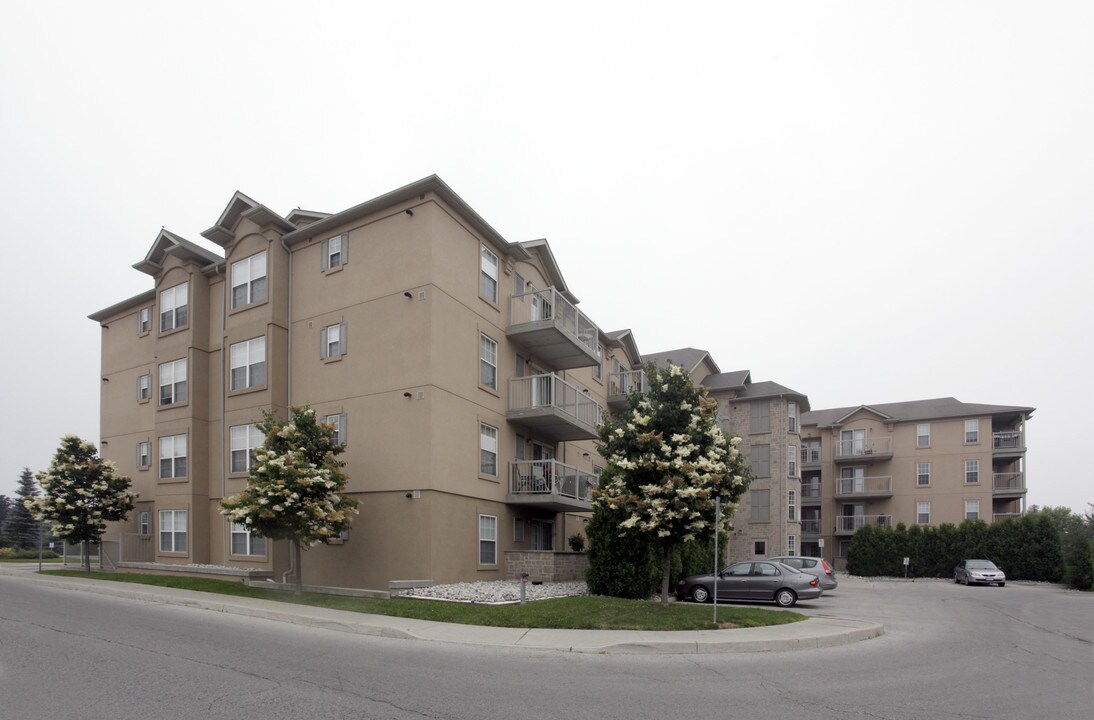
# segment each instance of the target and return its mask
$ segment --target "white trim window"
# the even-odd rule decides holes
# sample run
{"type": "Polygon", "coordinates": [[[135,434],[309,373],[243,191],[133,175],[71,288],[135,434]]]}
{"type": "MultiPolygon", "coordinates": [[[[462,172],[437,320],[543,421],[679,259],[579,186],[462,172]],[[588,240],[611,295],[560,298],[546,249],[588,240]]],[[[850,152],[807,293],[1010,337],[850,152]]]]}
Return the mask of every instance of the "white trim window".
{"type": "Polygon", "coordinates": [[[239,523],[231,523],[230,540],[231,554],[239,556],[264,556],[266,552],[265,538],[254,535],[250,527],[239,523]]]}
{"type": "Polygon", "coordinates": [[[928,461],[921,463],[917,463],[917,486],[927,486],[931,484],[931,465],[928,461]]]}
{"type": "Polygon", "coordinates": [[[187,400],[187,360],[184,358],[159,365],[159,405],[164,406],[182,403],[187,400]]]}
{"type": "Polygon", "coordinates": [[[159,438],[159,455],[160,479],[168,479],[185,478],[187,474],[187,434],[173,435],[159,438]]]}
{"type": "Polygon", "coordinates": [[[498,256],[482,244],[480,255],[480,296],[494,303],[498,303],[498,289],[499,267],[498,256]]]}
{"type": "Polygon", "coordinates": [[[788,490],[788,500],[787,504],[788,510],[788,521],[793,522],[797,522],[797,492],[794,490],[788,490]]]}
{"type": "Polygon", "coordinates": [[[321,422],[333,426],[334,430],[331,439],[332,445],[337,446],[345,446],[347,441],[347,418],[345,413],[326,415],[321,418],[321,422]]]}
{"type": "Polygon", "coordinates": [[[142,403],[150,401],[151,395],[151,373],[145,373],[138,376],[137,381],[137,400],[142,403]]]}
{"type": "Polygon", "coordinates": [[[267,252],[263,251],[232,264],[231,269],[232,282],[231,295],[231,307],[235,309],[267,299],[267,252]]]}
{"type": "Polygon", "coordinates": [[[798,433],[798,404],[794,401],[788,401],[788,431],[795,434],[798,433]]]}
{"type": "Polygon", "coordinates": [[[323,240],[322,247],[321,271],[336,270],[348,263],[348,236],[343,234],[323,240]]]}
{"type": "Polygon", "coordinates": [[[171,288],[161,291],[160,296],[160,332],[163,333],[184,327],[188,324],[188,282],[184,282],[171,288]]]}
{"type": "Polygon", "coordinates": [[[497,516],[479,514],[478,518],[479,538],[479,565],[497,565],[497,516]]]}
{"type": "Polygon", "coordinates": [[[931,509],[930,508],[930,501],[917,501],[916,505],[917,517],[917,524],[922,525],[926,525],[930,524],[931,509]]]}
{"type": "Polygon", "coordinates": [[[255,425],[230,426],[230,472],[234,474],[249,472],[254,462],[253,454],[255,449],[261,446],[264,440],[262,432],[255,425]]]}
{"type": "Polygon", "coordinates": [[[230,345],[230,390],[233,391],[266,386],[265,347],[265,336],[230,345]]]}
{"type": "Polygon", "coordinates": [[[965,444],[979,444],[979,419],[966,419],[964,423],[965,444]]]}
{"type": "Polygon", "coordinates": [[[797,446],[793,445],[787,445],[787,469],[788,477],[794,478],[798,476],[797,464],[799,456],[799,452],[797,446]]]}
{"type": "Polygon", "coordinates": [[[480,423],[480,473],[485,475],[496,476],[498,471],[497,466],[498,434],[497,428],[484,423],[480,423]]]}
{"type": "Polygon", "coordinates": [[[965,484],[975,484],[980,482],[980,473],[979,469],[980,463],[979,459],[965,459],[965,484]]]}
{"type": "Polygon", "coordinates": [[[980,499],[964,500],[964,516],[966,520],[971,520],[975,521],[980,519],[980,499]]]}
{"type": "Polygon", "coordinates": [[[159,515],[159,551],[167,553],[185,553],[187,549],[187,530],[188,512],[184,510],[160,510],[159,515]]]}
{"type": "Polygon", "coordinates": [[[150,536],[152,531],[151,516],[151,511],[140,511],[137,515],[137,522],[138,534],[144,536],[150,536]]]}
{"type": "Polygon", "coordinates": [[[324,327],[320,331],[321,359],[325,360],[330,359],[339,358],[345,355],[347,351],[347,337],[348,339],[347,327],[345,323],[341,323],[324,327]]]}
{"type": "Polygon", "coordinates": [[[787,535],[787,555],[791,556],[795,556],[798,554],[797,545],[797,537],[794,535],[787,535]]]}
{"type": "Polygon", "coordinates": [[[138,335],[145,335],[151,332],[152,312],[153,308],[150,306],[146,307],[140,308],[138,312],[138,335]]]}
{"type": "Polygon", "coordinates": [[[602,380],[603,361],[604,349],[602,345],[598,343],[597,348],[597,356],[598,360],[597,364],[593,366],[593,377],[598,380],[602,380]]]}
{"type": "Polygon", "coordinates": [[[150,466],[150,441],[142,441],[137,443],[136,448],[136,464],[138,469],[148,469],[150,466]]]}
{"type": "Polygon", "coordinates": [[[482,386],[495,390],[497,389],[497,342],[480,332],[480,377],[479,381],[482,386]]]}
{"type": "Polygon", "coordinates": [[[919,423],[916,427],[916,447],[929,447],[931,443],[930,428],[930,423],[919,423]]]}

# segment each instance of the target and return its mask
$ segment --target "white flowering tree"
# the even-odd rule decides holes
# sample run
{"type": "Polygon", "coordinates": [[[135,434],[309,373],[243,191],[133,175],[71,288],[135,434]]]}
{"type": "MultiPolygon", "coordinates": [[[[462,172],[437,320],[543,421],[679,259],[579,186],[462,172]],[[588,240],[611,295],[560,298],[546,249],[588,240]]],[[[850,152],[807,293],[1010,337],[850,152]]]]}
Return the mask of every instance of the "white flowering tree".
{"type": "Polygon", "coordinates": [[[728,531],[739,497],[747,487],[751,475],[736,447],[741,438],[727,438],[717,423],[717,402],[708,398],[706,388],[696,388],[681,367],[673,365],[663,369],[651,363],[646,366],[649,390],[644,396],[631,396],[627,410],[600,426],[598,450],[608,463],[601,486],[593,493],[594,503],[621,520],[620,533],[643,535],[662,550],[661,604],[667,607],[672,550],[677,544],[710,538],[714,531],[728,531]],[[722,527],[715,528],[715,498],[722,500],[722,527]]]}
{"type": "Polygon", "coordinates": [[[334,442],[335,427],[318,422],[313,408],[290,408],[289,421],[278,419],[274,413],[266,412],[257,427],[266,435],[263,445],[255,451],[245,491],[221,501],[220,512],[233,522],[242,524],[257,536],[272,539],[287,539],[291,541],[296,582],[296,595],[302,592],[301,550],[330,541],[347,529],[353,516],[357,513],[357,500],[341,495],[348,478],[342,470],[344,463],[336,457],[344,448],[334,442]]]}
{"type": "Polygon", "coordinates": [[[130,478],[117,474],[114,463],[100,458],[96,446],[73,435],[61,437],[61,444],[53,457],[48,470],[37,474],[36,478],[42,490],[42,495],[24,498],[24,505],[35,519],[52,526],[53,533],[68,542],[80,542],[84,544],[86,569],[90,572],[90,544],[99,542],[108,522],[124,520],[133,507],[136,496],[130,489],[130,478]]]}

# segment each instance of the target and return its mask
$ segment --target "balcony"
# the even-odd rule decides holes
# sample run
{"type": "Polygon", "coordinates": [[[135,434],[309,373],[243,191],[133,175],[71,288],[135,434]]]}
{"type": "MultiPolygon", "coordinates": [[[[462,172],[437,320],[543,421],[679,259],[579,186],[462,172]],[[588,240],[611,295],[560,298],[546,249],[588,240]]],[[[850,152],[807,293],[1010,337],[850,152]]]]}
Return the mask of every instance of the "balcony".
{"type": "Polygon", "coordinates": [[[837,522],[835,533],[838,536],[845,536],[852,535],[859,529],[868,525],[877,528],[888,528],[892,526],[892,515],[841,515],[836,518],[837,522]]]}
{"type": "Polygon", "coordinates": [[[993,483],[993,497],[997,498],[1014,497],[1020,497],[1025,495],[1027,491],[1025,485],[1024,472],[1018,472],[993,473],[992,477],[993,483]]]}
{"type": "Polygon", "coordinates": [[[805,483],[803,482],[801,486],[801,495],[803,504],[808,505],[814,505],[819,503],[821,498],[821,486],[819,482],[815,483],[805,483]]]}
{"type": "Polygon", "coordinates": [[[597,435],[596,428],[601,421],[602,411],[599,403],[561,378],[553,374],[543,374],[510,379],[507,419],[512,422],[517,422],[534,430],[545,439],[560,441],[595,439],[597,435]]]}
{"type": "Polygon", "coordinates": [[[596,366],[601,360],[597,352],[599,328],[561,294],[553,288],[510,297],[510,323],[506,335],[539,359],[557,369],[566,369],[596,366]]]}
{"type": "Polygon", "coordinates": [[[1017,520],[1022,517],[1022,513],[1014,512],[1010,513],[993,513],[992,518],[993,521],[999,521],[1007,519],[1012,519],[1017,520]]]}
{"type": "Polygon", "coordinates": [[[892,437],[884,437],[867,439],[863,438],[839,441],[834,448],[835,454],[835,462],[840,463],[847,463],[866,464],[887,461],[892,458],[892,437]]]}
{"type": "Polygon", "coordinates": [[[1024,433],[1020,430],[1014,430],[1010,431],[993,432],[993,457],[1022,456],[1025,452],[1024,433]]]}
{"type": "Polygon", "coordinates": [[[518,461],[510,462],[510,478],[506,502],[510,504],[532,506],[556,512],[587,512],[592,510],[590,492],[597,486],[597,478],[593,474],[554,460],[518,461]]]}
{"type": "Polygon", "coordinates": [[[835,496],[838,499],[865,498],[887,498],[893,495],[891,476],[878,476],[868,477],[840,478],[837,485],[835,496]]]}
{"type": "Polygon", "coordinates": [[[816,469],[820,467],[821,463],[821,449],[819,445],[809,445],[803,444],[801,448],[801,465],[803,470],[808,469],[816,469]]]}
{"type": "Polygon", "coordinates": [[[607,401],[610,409],[618,411],[626,407],[628,396],[634,393],[645,394],[648,390],[647,378],[644,370],[628,370],[630,371],[614,372],[609,374],[607,401]]]}
{"type": "Polygon", "coordinates": [[[820,526],[821,520],[818,518],[813,518],[809,519],[801,519],[801,531],[803,536],[820,536],[820,526]]]}

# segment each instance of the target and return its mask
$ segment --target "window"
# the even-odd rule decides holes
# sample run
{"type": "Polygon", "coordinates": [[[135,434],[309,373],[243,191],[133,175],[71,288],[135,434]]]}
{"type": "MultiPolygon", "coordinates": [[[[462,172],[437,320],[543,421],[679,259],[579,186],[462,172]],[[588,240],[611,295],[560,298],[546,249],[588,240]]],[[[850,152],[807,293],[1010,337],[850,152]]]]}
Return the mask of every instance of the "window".
{"type": "Polygon", "coordinates": [[[150,400],[151,394],[151,375],[147,373],[137,377],[137,396],[138,402],[146,402],[150,400]]]}
{"type": "Polygon", "coordinates": [[[497,520],[496,516],[484,515],[479,515],[479,564],[486,565],[495,565],[497,562],[497,520]]]}
{"type": "Polygon", "coordinates": [[[593,368],[593,377],[598,380],[602,379],[603,352],[604,350],[603,345],[597,344],[597,354],[598,362],[593,368]]]}
{"type": "Polygon", "coordinates": [[[816,464],[820,463],[821,447],[821,441],[817,439],[803,441],[802,447],[802,464],[816,464]]]}
{"type": "Polygon", "coordinates": [[[517,517],[514,518],[513,533],[513,539],[515,543],[523,543],[525,538],[525,522],[523,518],[517,517]]]}
{"type": "Polygon", "coordinates": [[[979,444],[979,419],[969,419],[965,421],[965,444],[979,444]]]}
{"type": "Polygon", "coordinates": [[[168,552],[185,553],[187,549],[187,511],[179,510],[164,510],[159,512],[159,548],[161,552],[168,552]]]}
{"type": "Polygon", "coordinates": [[[797,539],[795,535],[787,535],[787,555],[793,556],[797,555],[797,539]]]}
{"type": "Polygon", "coordinates": [[[322,246],[321,271],[332,271],[340,268],[344,265],[348,263],[348,236],[344,234],[324,240],[322,246]]]}
{"type": "Polygon", "coordinates": [[[347,353],[347,327],[345,323],[323,327],[320,332],[321,358],[326,359],[339,358],[347,353]]]}
{"type": "Polygon", "coordinates": [[[979,483],[979,459],[967,459],[965,462],[965,484],[972,484],[979,483]]]}
{"type": "Polygon", "coordinates": [[[498,257],[484,245],[481,246],[480,279],[480,295],[484,298],[494,303],[498,303],[498,257]]]}
{"type": "Polygon", "coordinates": [[[484,423],[480,423],[480,473],[486,475],[497,476],[497,449],[498,445],[497,434],[497,428],[488,425],[484,423]]]}
{"type": "Polygon", "coordinates": [[[788,431],[791,433],[798,433],[798,404],[794,401],[788,401],[788,431]]]}
{"type": "Polygon", "coordinates": [[[152,307],[143,307],[138,312],[138,335],[144,335],[149,333],[151,329],[152,315],[152,307]]]}
{"type": "Polygon", "coordinates": [[[245,525],[237,523],[231,523],[231,555],[258,556],[264,556],[266,552],[265,538],[258,537],[253,534],[250,528],[245,525]]]}
{"type": "Polygon", "coordinates": [[[346,414],[340,414],[326,415],[321,418],[321,422],[334,426],[334,432],[331,439],[333,445],[340,446],[345,446],[347,437],[346,432],[346,414]]]}
{"type": "Polygon", "coordinates": [[[797,521],[797,510],[796,506],[797,494],[793,489],[788,492],[788,520],[792,522],[797,521]]]}
{"type": "Polygon", "coordinates": [[[265,351],[265,336],[230,345],[230,390],[234,391],[250,388],[266,386],[265,351]]]}
{"type": "Polygon", "coordinates": [[[255,255],[232,264],[231,270],[232,286],[231,294],[232,298],[231,305],[232,309],[267,300],[267,252],[263,251],[255,255]]]}
{"type": "Polygon", "coordinates": [[[931,443],[930,434],[930,423],[921,423],[916,425],[916,431],[917,435],[916,444],[917,447],[929,447],[931,443]]]}
{"type": "Polygon", "coordinates": [[[759,539],[761,540],[754,540],[754,557],[766,557],[766,540],[759,539]]]}
{"type": "Polygon", "coordinates": [[[185,358],[159,365],[159,405],[164,406],[185,402],[187,398],[187,361],[185,358]]]}
{"type": "Polygon", "coordinates": [[[186,478],[187,473],[187,436],[185,434],[159,438],[159,453],[160,479],[186,478]]]}
{"type": "Polygon", "coordinates": [[[930,463],[917,463],[917,486],[925,486],[930,485],[931,479],[931,470],[930,463]]]}
{"type": "Polygon", "coordinates": [[[750,522],[770,522],[770,490],[750,490],[751,508],[751,513],[750,522]]]}
{"type": "Polygon", "coordinates": [[[230,473],[248,473],[253,464],[253,451],[262,445],[264,437],[260,430],[254,425],[245,425],[241,426],[231,426],[230,431],[230,473]]]}
{"type": "Polygon", "coordinates": [[[930,524],[930,501],[919,501],[916,503],[917,509],[917,524],[923,525],[930,524]]]}
{"type": "Polygon", "coordinates": [[[787,467],[788,477],[797,477],[798,448],[794,445],[789,445],[787,448],[787,467]]]}
{"type": "Polygon", "coordinates": [[[150,442],[146,441],[138,442],[136,448],[136,463],[138,469],[146,469],[150,467],[150,442]]]}
{"type": "Polygon", "coordinates": [[[497,343],[493,340],[484,334],[480,334],[480,384],[485,387],[496,390],[497,388],[497,343]]]}
{"type": "Polygon", "coordinates": [[[980,502],[977,498],[976,500],[965,500],[964,503],[965,508],[964,515],[966,520],[980,520],[980,502]]]}
{"type": "Polygon", "coordinates": [[[752,445],[750,452],[750,463],[753,474],[756,478],[770,477],[770,446],[766,444],[760,445],[752,445]]]}
{"type": "Polygon", "coordinates": [[[145,536],[151,535],[151,511],[140,511],[137,516],[137,520],[138,534],[145,536]]]}
{"type": "Polygon", "coordinates": [[[755,402],[750,404],[751,433],[766,433],[770,431],[770,402],[755,402]]]}
{"type": "Polygon", "coordinates": [[[185,327],[188,321],[188,282],[183,283],[160,292],[160,329],[161,333],[185,327]]]}
{"type": "Polygon", "coordinates": [[[841,540],[839,543],[838,554],[839,552],[839,557],[847,557],[849,549],[851,542],[850,540],[841,540]]]}

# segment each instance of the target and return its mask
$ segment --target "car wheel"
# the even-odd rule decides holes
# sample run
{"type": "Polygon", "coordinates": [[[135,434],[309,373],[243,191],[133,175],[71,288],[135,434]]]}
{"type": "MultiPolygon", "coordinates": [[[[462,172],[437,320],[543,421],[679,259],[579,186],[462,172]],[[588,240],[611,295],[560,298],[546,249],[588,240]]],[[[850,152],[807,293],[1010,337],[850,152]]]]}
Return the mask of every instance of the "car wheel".
{"type": "Polygon", "coordinates": [[[704,586],[695,586],[691,592],[692,601],[699,603],[706,603],[710,597],[709,591],[704,586]]]}
{"type": "Polygon", "coordinates": [[[797,595],[791,590],[785,588],[776,592],[774,599],[777,605],[781,607],[791,607],[795,605],[797,601],[797,595]]]}
{"type": "Polygon", "coordinates": [[[966,574],[964,578],[964,584],[965,586],[969,586],[970,584],[969,578],[967,574],[966,574]]]}

